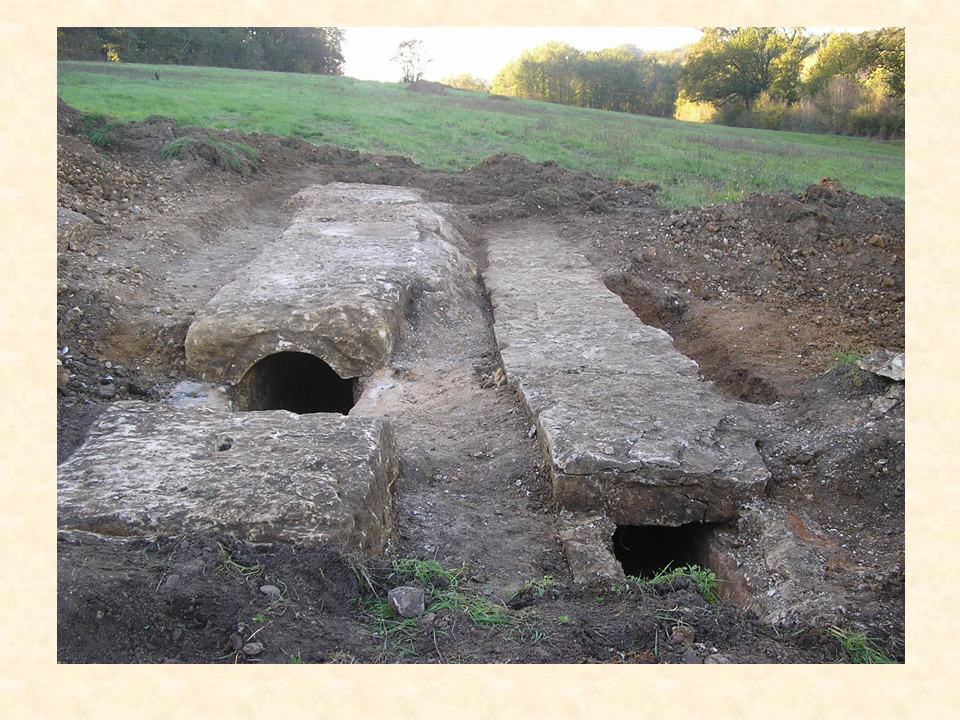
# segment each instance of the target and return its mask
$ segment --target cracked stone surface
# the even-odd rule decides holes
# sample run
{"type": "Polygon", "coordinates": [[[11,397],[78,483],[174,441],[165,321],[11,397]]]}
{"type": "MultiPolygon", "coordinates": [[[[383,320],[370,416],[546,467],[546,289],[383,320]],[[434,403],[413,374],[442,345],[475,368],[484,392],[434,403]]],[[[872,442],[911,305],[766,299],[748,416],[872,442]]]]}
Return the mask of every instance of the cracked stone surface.
{"type": "Polygon", "coordinates": [[[393,492],[398,466],[397,449],[390,421],[373,418],[353,418],[330,414],[296,415],[283,410],[238,414],[200,405],[179,406],[131,401],[115,402],[98,421],[84,445],[58,469],[58,527],[112,535],[175,535],[190,530],[219,529],[251,542],[285,541],[303,543],[342,542],[374,555],[382,554],[393,523],[393,492]]]}
{"type": "Polygon", "coordinates": [[[435,207],[423,202],[420,191],[399,187],[338,183],[305,188],[289,201],[296,211],[293,221],[199,311],[186,336],[187,371],[204,381],[237,384],[251,366],[267,355],[279,352],[306,352],[322,359],[342,378],[367,376],[389,360],[408,298],[421,292],[445,292],[458,297],[478,271],[457,247],[464,242],[453,225],[435,207]]]}
{"type": "Polygon", "coordinates": [[[555,499],[567,511],[602,512],[617,524],[675,526],[692,522],[717,522],[735,519],[744,503],[762,494],[769,473],[756,450],[755,424],[741,405],[724,399],[712,384],[699,380],[696,363],[678,352],[666,332],[644,325],[603,283],[585,257],[567,247],[548,227],[529,226],[503,229],[488,237],[488,263],[485,279],[494,309],[496,334],[508,379],[517,387],[535,420],[541,444],[550,463],[555,499]]]}

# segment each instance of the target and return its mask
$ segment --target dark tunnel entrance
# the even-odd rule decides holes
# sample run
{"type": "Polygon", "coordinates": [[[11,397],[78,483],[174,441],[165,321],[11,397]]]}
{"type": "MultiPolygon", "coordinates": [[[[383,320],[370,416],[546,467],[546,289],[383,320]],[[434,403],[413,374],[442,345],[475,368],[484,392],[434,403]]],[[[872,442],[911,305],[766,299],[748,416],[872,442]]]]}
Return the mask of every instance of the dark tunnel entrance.
{"type": "Polygon", "coordinates": [[[618,526],[613,536],[614,553],[626,575],[648,579],[652,578],[664,570],[696,565],[706,568],[709,546],[709,539],[716,524],[692,523],[677,527],[657,526],[618,526]]]}
{"type": "Polygon", "coordinates": [[[317,413],[321,412],[347,414],[355,403],[356,378],[343,379],[324,361],[310,354],[298,352],[282,352],[267,356],[256,363],[246,374],[235,390],[235,403],[240,410],[250,411],[284,409],[297,414],[317,413]]]}

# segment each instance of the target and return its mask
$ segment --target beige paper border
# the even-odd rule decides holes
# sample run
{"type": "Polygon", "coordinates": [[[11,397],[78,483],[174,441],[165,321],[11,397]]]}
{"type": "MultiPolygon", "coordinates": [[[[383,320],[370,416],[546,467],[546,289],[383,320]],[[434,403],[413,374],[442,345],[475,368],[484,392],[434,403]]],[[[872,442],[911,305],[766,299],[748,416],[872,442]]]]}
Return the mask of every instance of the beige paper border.
{"type": "Polygon", "coordinates": [[[0,418],[0,546],[5,552],[0,618],[0,716],[31,718],[418,718],[527,718],[678,717],[941,718],[957,703],[957,623],[942,612],[958,603],[956,540],[947,511],[957,506],[958,487],[948,467],[957,385],[948,383],[957,336],[946,316],[956,306],[950,280],[959,276],[952,175],[957,171],[957,9],[950,0],[759,2],[604,0],[495,1],[478,5],[456,2],[206,0],[146,2],[44,0],[0,9],[0,82],[8,111],[0,111],[0,195],[2,286],[0,293],[0,394],[6,405],[0,418]],[[900,667],[807,666],[557,666],[485,667],[175,666],[56,666],[54,425],[53,364],[48,358],[55,343],[55,145],[55,27],[62,25],[249,25],[496,26],[683,25],[693,21],[706,25],[907,26],[909,48],[908,254],[910,382],[908,477],[908,663],[900,667]]]}

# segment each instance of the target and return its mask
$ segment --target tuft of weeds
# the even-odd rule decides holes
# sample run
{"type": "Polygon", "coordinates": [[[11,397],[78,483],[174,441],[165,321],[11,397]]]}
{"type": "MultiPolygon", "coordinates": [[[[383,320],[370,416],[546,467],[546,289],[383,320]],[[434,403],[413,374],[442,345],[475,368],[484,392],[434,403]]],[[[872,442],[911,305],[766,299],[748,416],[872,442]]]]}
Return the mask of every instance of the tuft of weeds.
{"type": "Polygon", "coordinates": [[[835,353],[835,361],[829,369],[842,368],[848,368],[851,373],[855,372],[859,370],[858,362],[869,353],[869,348],[849,348],[846,350],[835,353]]]}
{"type": "Polygon", "coordinates": [[[345,562],[357,578],[362,593],[369,593],[379,599],[375,582],[364,558],[357,553],[347,553],[342,556],[345,562]]]}
{"type": "MultiPolygon", "coordinates": [[[[445,615],[453,626],[460,618],[479,626],[508,626],[510,621],[505,609],[487,597],[462,587],[464,568],[446,569],[435,561],[414,559],[400,559],[392,562],[393,581],[414,584],[424,589],[428,597],[424,614],[445,615]]],[[[426,631],[421,625],[418,618],[401,618],[392,611],[387,600],[375,590],[376,583],[364,566],[358,565],[354,570],[360,580],[371,592],[356,601],[362,612],[373,623],[371,636],[383,641],[382,652],[384,656],[390,651],[412,657],[418,656],[417,642],[426,631]]],[[[448,632],[437,627],[430,631],[438,656],[437,635],[448,636],[448,632]]]]}
{"type": "Polygon", "coordinates": [[[546,595],[559,596],[559,590],[564,587],[563,583],[555,580],[551,575],[545,575],[541,578],[528,580],[510,593],[510,599],[515,599],[519,597],[524,596],[535,598],[541,598],[546,595]]]}
{"type": "Polygon", "coordinates": [[[418,656],[415,645],[420,629],[416,618],[407,619],[396,616],[390,608],[387,601],[378,599],[365,605],[364,613],[373,620],[374,626],[371,636],[376,639],[383,640],[383,653],[386,654],[388,647],[401,655],[418,656]]]}
{"type": "Polygon", "coordinates": [[[165,159],[189,160],[199,158],[205,159],[217,166],[244,176],[250,175],[259,160],[257,150],[243,143],[224,141],[217,138],[212,134],[208,134],[206,140],[190,136],[184,136],[165,145],[161,150],[161,156],[165,159]]]}
{"type": "Polygon", "coordinates": [[[227,573],[245,582],[260,575],[263,571],[264,567],[259,563],[252,566],[246,566],[236,561],[231,553],[221,544],[219,544],[219,552],[223,567],[227,573]]]}
{"type": "Polygon", "coordinates": [[[161,148],[161,157],[166,160],[176,159],[179,160],[186,160],[191,158],[194,154],[194,149],[198,142],[196,138],[188,136],[184,136],[168,143],[161,148]]]}
{"type": "Polygon", "coordinates": [[[444,569],[438,562],[430,560],[423,560],[407,558],[393,561],[393,569],[396,574],[402,577],[409,578],[414,582],[428,590],[435,590],[456,589],[459,585],[463,578],[464,572],[463,568],[456,570],[444,569]]]}
{"type": "Polygon", "coordinates": [[[850,632],[834,626],[828,629],[828,633],[836,640],[851,663],[858,664],[896,664],[891,658],[862,632],[850,632]]]}
{"type": "Polygon", "coordinates": [[[101,113],[83,113],[79,120],[82,135],[88,138],[92,144],[98,147],[110,148],[121,144],[126,137],[126,131],[128,127],[128,123],[110,117],[101,113]]]}
{"type": "Polygon", "coordinates": [[[663,583],[668,583],[680,578],[688,578],[693,582],[699,594],[712,604],[719,602],[717,591],[717,585],[718,581],[714,572],[696,565],[689,565],[672,569],[666,568],[656,574],[653,578],[647,579],[632,577],[627,579],[636,583],[642,591],[663,583]]]}
{"type": "Polygon", "coordinates": [[[859,388],[863,383],[863,372],[859,366],[859,361],[870,352],[869,348],[851,348],[844,351],[840,351],[835,354],[835,362],[828,368],[827,372],[839,369],[846,369],[845,378],[851,379],[854,385],[859,388]]]}
{"type": "Polygon", "coordinates": [[[496,625],[508,622],[504,609],[487,598],[462,589],[461,584],[465,573],[462,567],[456,570],[445,569],[435,561],[411,559],[394,560],[393,568],[396,575],[412,581],[427,591],[431,599],[426,609],[427,613],[446,610],[458,613],[465,613],[471,622],[478,625],[496,625]]]}

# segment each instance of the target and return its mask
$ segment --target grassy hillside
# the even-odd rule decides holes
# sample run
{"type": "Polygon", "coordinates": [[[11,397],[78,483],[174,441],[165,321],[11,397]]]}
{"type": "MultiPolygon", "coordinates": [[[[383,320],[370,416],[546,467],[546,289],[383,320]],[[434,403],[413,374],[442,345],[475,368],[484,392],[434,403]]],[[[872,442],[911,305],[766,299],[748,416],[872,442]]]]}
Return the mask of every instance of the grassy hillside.
{"type": "Polygon", "coordinates": [[[315,143],[329,142],[359,151],[406,155],[425,168],[461,171],[498,152],[519,153],[536,162],[553,160],[563,167],[636,183],[653,182],[663,187],[662,203],[673,208],[738,200],[750,192],[800,191],[824,177],[839,178],[845,188],[870,196],[905,196],[903,143],[880,143],[857,139],[729,128],[566,107],[524,100],[498,101],[479,93],[453,90],[450,97],[407,92],[404,85],[344,78],[206,68],[65,62],[58,64],[58,94],[69,104],[84,111],[105,113],[126,120],[141,120],[156,113],[177,118],[181,124],[298,136],[315,143]]]}

